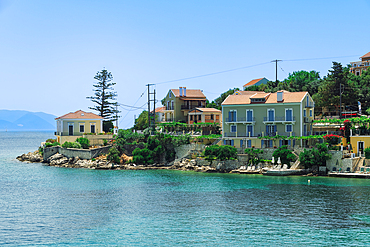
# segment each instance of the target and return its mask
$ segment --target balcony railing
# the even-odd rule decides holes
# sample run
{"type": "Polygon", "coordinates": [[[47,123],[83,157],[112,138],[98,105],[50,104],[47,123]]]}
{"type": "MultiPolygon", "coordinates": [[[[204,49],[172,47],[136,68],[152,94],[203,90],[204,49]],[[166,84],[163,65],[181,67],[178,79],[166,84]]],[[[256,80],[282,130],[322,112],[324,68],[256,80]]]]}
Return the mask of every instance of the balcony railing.
{"type": "Polygon", "coordinates": [[[296,120],[295,121],[295,116],[289,117],[281,116],[277,116],[272,118],[270,117],[264,117],[264,122],[295,122],[296,120]]]}
{"type": "Polygon", "coordinates": [[[237,122],[246,123],[254,123],[255,121],[255,117],[250,118],[249,116],[249,118],[245,117],[237,117],[236,119],[230,118],[232,119],[226,118],[226,122],[232,122],[239,123],[237,122]]]}
{"type": "Polygon", "coordinates": [[[315,106],[313,102],[311,102],[307,104],[306,102],[305,106],[307,108],[313,108],[315,106]]]}
{"type": "Polygon", "coordinates": [[[174,110],[174,107],[166,107],[166,110],[174,110]]]}
{"type": "Polygon", "coordinates": [[[262,137],[267,136],[272,137],[278,135],[290,137],[288,136],[295,136],[295,132],[279,132],[263,133],[263,135],[262,136],[262,132],[255,133],[251,133],[249,136],[249,132],[226,132],[222,135],[225,137],[262,137]]]}
{"type": "Polygon", "coordinates": [[[186,109],[190,110],[196,108],[196,107],[203,108],[206,106],[204,105],[181,105],[181,110],[186,110],[186,109]]]}

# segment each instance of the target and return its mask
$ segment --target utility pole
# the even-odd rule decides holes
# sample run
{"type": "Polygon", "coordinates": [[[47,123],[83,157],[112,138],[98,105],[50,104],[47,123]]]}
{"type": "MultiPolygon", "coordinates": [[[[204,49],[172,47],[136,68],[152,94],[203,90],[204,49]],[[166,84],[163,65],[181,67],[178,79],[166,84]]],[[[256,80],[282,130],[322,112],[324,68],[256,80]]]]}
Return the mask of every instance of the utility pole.
{"type": "Polygon", "coordinates": [[[155,89],[153,93],[150,92],[150,86],[155,85],[153,84],[149,84],[145,85],[148,87],[148,127],[150,128],[155,126],[155,89]],[[151,101],[153,101],[154,102],[153,107],[153,113],[151,113],[151,107],[150,109],[151,101]],[[154,95],[154,99],[151,99],[151,95],[154,95]],[[153,122],[153,118],[154,116],[154,120],[153,122]]]}
{"type": "Polygon", "coordinates": [[[278,68],[277,70],[278,62],[282,61],[283,60],[279,60],[277,59],[270,62],[275,62],[276,64],[276,81],[275,81],[277,84],[277,74],[278,68]]]}

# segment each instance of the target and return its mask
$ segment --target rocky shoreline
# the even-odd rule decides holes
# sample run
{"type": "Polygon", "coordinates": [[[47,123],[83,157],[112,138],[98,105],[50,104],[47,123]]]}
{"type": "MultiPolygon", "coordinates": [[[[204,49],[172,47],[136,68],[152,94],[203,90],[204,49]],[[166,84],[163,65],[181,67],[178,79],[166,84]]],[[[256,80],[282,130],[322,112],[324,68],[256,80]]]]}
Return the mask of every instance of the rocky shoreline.
{"type": "Polygon", "coordinates": [[[187,171],[206,172],[210,173],[215,172],[229,172],[222,169],[222,165],[214,167],[208,166],[198,166],[196,159],[189,159],[183,158],[183,159],[174,161],[171,165],[158,164],[148,165],[137,165],[132,163],[126,164],[116,164],[109,161],[104,157],[93,160],[80,159],[79,157],[72,158],[68,158],[63,155],[58,153],[51,156],[46,160],[44,160],[41,154],[37,151],[19,155],[16,159],[22,162],[31,163],[42,163],[46,166],[62,167],[67,168],[79,168],[92,169],[115,170],[144,170],[163,169],[176,170],[187,171]]]}

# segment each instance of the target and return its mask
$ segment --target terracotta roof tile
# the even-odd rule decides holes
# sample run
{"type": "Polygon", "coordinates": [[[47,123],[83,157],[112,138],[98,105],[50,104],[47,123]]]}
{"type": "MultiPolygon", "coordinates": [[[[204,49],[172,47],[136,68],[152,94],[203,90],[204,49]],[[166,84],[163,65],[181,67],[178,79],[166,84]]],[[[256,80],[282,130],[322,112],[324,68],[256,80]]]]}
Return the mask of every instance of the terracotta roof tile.
{"type": "MultiPolygon", "coordinates": [[[[226,98],[222,104],[223,105],[236,105],[249,104],[251,103],[250,99],[253,98],[261,98],[268,96],[268,97],[264,103],[258,103],[261,104],[270,104],[279,103],[281,102],[277,102],[277,93],[258,93],[252,96],[250,95],[230,95],[226,98]]],[[[283,96],[283,103],[298,103],[302,101],[307,92],[291,92],[283,91],[284,95],[283,96]]]]}
{"type": "Polygon", "coordinates": [[[81,110],[79,110],[75,112],[71,112],[61,116],[57,118],[55,118],[56,120],[59,119],[104,119],[104,118],[93,113],[89,112],[85,112],[81,110]]]}
{"type": "Polygon", "coordinates": [[[155,110],[155,112],[165,112],[163,111],[167,108],[164,106],[160,107],[157,107],[155,110]]]}
{"type": "MultiPolygon", "coordinates": [[[[198,98],[202,98],[206,99],[206,97],[200,89],[186,89],[186,98],[191,98],[193,97],[198,98]]],[[[171,89],[171,90],[175,96],[176,97],[180,97],[180,92],[180,90],[178,89],[171,89]]],[[[181,96],[181,97],[185,97],[183,96],[181,96]]]]}
{"type": "Polygon", "coordinates": [[[368,53],[360,57],[361,59],[366,58],[370,58],[370,52],[368,52],[368,53]]]}
{"type": "Polygon", "coordinates": [[[251,86],[255,84],[261,80],[265,78],[260,78],[258,79],[254,79],[244,85],[243,87],[251,86]]]}
{"type": "Polygon", "coordinates": [[[234,93],[236,96],[237,94],[242,95],[253,95],[261,91],[245,91],[239,90],[234,93]]]}
{"type": "Polygon", "coordinates": [[[199,107],[195,108],[191,111],[198,110],[202,112],[207,112],[212,113],[210,112],[217,113],[221,113],[221,111],[217,109],[213,108],[197,108],[199,107]]]}

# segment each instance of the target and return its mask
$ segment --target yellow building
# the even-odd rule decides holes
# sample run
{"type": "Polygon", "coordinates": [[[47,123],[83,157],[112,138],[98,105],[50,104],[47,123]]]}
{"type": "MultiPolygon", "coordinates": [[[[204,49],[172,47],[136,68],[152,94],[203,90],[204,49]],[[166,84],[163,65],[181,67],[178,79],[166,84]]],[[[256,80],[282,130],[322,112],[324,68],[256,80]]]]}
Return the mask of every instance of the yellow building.
{"type": "Polygon", "coordinates": [[[76,141],[77,137],[81,137],[85,134],[91,134],[89,133],[96,134],[103,133],[103,118],[93,113],[89,112],[85,112],[81,110],[77,110],[79,111],[69,113],[59,117],[55,119],[57,122],[57,130],[54,135],[57,137],[57,141],[61,144],[67,141],[72,142],[76,141]]]}

